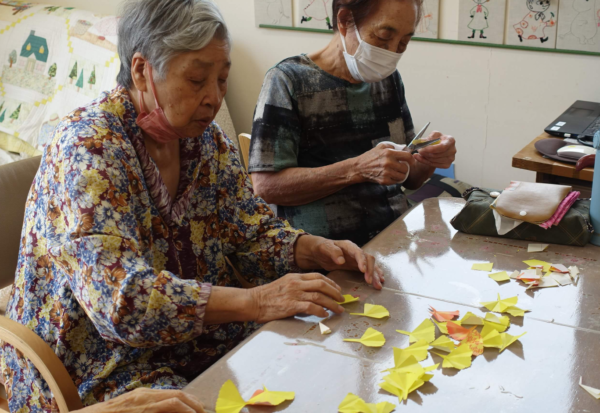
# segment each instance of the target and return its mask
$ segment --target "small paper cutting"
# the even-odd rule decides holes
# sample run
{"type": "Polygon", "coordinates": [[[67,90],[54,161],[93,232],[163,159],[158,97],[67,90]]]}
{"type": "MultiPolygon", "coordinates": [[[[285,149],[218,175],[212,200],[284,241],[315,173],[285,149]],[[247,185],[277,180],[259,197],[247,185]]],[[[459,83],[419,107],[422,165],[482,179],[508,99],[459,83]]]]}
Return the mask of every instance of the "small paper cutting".
{"type": "Polygon", "coordinates": [[[559,283],[552,277],[548,276],[549,277],[542,277],[537,283],[529,285],[527,289],[540,288],[545,288],[558,287],[559,283]]]}
{"type": "Polygon", "coordinates": [[[380,305],[376,305],[365,303],[364,309],[364,313],[350,313],[350,315],[364,316],[377,319],[385,318],[390,316],[389,311],[384,307],[380,305]]]}
{"type": "Polygon", "coordinates": [[[481,263],[479,264],[473,264],[472,269],[473,270],[489,272],[491,272],[493,268],[494,264],[492,263],[481,263]]]}
{"type": "Polygon", "coordinates": [[[579,278],[579,270],[577,266],[571,266],[570,268],[569,266],[569,271],[570,275],[573,280],[573,281],[576,286],[579,278]]]}
{"type": "Polygon", "coordinates": [[[495,328],[488,324],[482,328],[482,329],[480,334],[482,338],[484,347],[492,347],[501,348],[503,342],[499,332],[495,328]]]}
{"type": "Polygon", "coordinates": [[[595,398],[595,399],[600,400],[600,390],[589,386],[584,385],[582,382],[582,377],[580,377],[579,385],[591,395],[595,398]]]}
{"type": "Polygon", "coordinates": [[[513,271],[510,275],[510,278],[513,279],[517,279],[518,277],[521,273],[520,271],[515,271],[517,270],[513,271]]]}
{"type": "Polygon", "coordinates": [[[465,339],[471,331],[475,329],[475,326],[468,329],[454,322],[450,321],[451,322],[447,322],[447,328],[449,336],[456,340],[461,341],[465,339]]]}
{"type": "Polygon", "coordinates": [[[385,343],[385,339],[384,334],[372,328],[368,328],[360,339],[345,339],[342,341],[349,342],[357,342],[362,344],[368,347],[382,347],[385,343]]]}
{"type": "Polygon", "coordinates": [[[470,366],[472,361],[472,351],[466,342],[463,342],[462,344],[452,351],[447,355],[445,355],[434,353],[443,358],[442,368],[455,368],[461,370],[470,366]]]}
{"type": "Polygon", "coordinates": [[[396,406],[388,402],[383,402],[375,404],[373,403],[367,403],[359,397],[351,393],[349,393],[344,399],[338,407],[338,411],[341,413],[389,413],[395,410],[396,406]]]}
{"type": "Polygon", "coordinates": [[[536,252],[542,252],[546,250],[549,246],[549,244],[529,244],[528,247],[528,251],[529,253],[536,252]]]}
{"type": "Polygon", "coordinates": [[[358,301],[361,299],[358,297],[354,297],[351,295],[343,295],[344,301],[342,302],[337,302],[338,304],[343,305],[358,301]]]}
{"type": "Polygon", "coordinates": [[[319,326],[321,334],[324,335],[330,334],[332,332],[330,328],[322,323],[320,322],[319,321],[319,326]]]}
{"type": "Polygon", "coordinates": [[[295,392],[279,392],[267,390],[265,386],[263,390],[257,390],[251,399],[246,402],[243,399],[232,380],[227,380],[220,389],[216,405],[216,413],[237,413],[247,405],[261,405],[276,406],[286,401],[293,400],[295,396],[295,392]]]}
{"type": "Polygon", "coordinates": [[[501,282],[510,280],[510,276],[504,271],[488,275],[490,278],[497,282],[501,282]]]}
{"type": "Polygon", "coordinates": [[[518,339],[526,334],[526,332],[517,336],[513,336],[507,333],[503,333],[500,335],[502,340],[502,345],[500,348],[500,352],[501,352],[509,346],[518,340],[518,339]]]}
{"type": "Polygon", "coordinates": [[[438,350],[449,352],[455,349],[456,348],[456,344],[446,336],[442,335],[435,340],[431,343],[430,342],[430,346],[438,350]]]}
{"type": "Polygon", "coordinates": [[[555,272],[564,273],[568,274],[569,273],[569,269],[565,266],[561,264],[552,264],[551,270],[555,272]]]}
{"type": "Polygon", "coordinates": [[[439,322],[444,322],[452,320],[457,317],[458,317],[460,313],[457,309],[457,311],[438,311],[434,309],[431,305],[429,310],[431,314],[431,316],[439,322]]]}
{"type": "Polygon", "coordinates": [[[467,312],[464,317],[460,320],[459,320],[461,325],[483,325],[483,319],[480,317],[476,315],[471,312],[467,312]]]}
{"type": "Polygon", "coordinates": [[[411,332],[406,331],[402,330],[396,330],[399,334],[409,335],[409,342],[412,343],[416,342],[420,340],[425,340],[428,344],[435,340],[435,327],[430,319],[426,319],[416,328],[411,332]]]}
{"type": "Polygon", "coordinates": [[[552,272],[550,275],[554,280],[562,286],[572,284],[573,282],[569,274],[568,273],[552,272]]]}

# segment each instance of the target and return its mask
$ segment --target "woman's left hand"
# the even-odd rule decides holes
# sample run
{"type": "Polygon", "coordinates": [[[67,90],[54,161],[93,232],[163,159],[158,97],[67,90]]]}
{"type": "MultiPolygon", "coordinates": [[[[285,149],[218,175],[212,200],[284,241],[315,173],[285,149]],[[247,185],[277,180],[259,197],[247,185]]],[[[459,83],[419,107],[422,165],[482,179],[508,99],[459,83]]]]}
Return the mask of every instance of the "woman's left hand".
{"type": "Polygon", "coordinates": [[[299,267],[307,270],[311,269],[322,268],[328,271],[339,270],[350,270],[359,271],[363,273],[365,277],[365,281],[377,289],[381,289],[384,281],[383,271],[378,267],[373,256],[364,252],[364,251],[351,241],[336,241],[309,235],[304,235],[298,239],[295,250],[296,262],[299,267]]]}
{"type": "Polygon", "coordinates": [[[432,140],[440,138],[441,142],[438,144],[429,146],[420,150],[414,157],[417,161],[434,168],[448,169],[454,161],[457,152],[455,139],[451,136],[442,134],[442,133],[435,131],[426,140],[432,140]]]}

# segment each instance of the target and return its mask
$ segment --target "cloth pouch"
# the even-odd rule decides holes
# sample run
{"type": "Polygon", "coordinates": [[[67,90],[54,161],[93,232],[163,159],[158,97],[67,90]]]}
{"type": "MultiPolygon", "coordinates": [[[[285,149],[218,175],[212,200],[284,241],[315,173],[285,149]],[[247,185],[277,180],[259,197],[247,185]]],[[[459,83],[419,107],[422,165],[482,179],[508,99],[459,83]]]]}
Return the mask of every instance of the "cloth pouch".
{"type": "Polygon", "coordinates": [[[569,186],[512,181],[509,187],[505,189],[492,206],[501,216],[534,224],[540,224],[549,220],[556,211],[560,204],[573,189],[569,186]]]}
{"type": "MultiPolygon", "coordinates": [[[[523,240],[532,242],[578,246],[585,246],[589,241],[594,230],[590,222],[590,199],[581,199],[576,201],[558,225],[549,229],[545,229],[535,224],[525,222],[505,234],[503,238],[523,240]]],[[[467,202],[463,209],[451,220],[451,225],[459,231],[469,234],[486,236],[499,237],[496,227],[494,215],[491,206],[495,199],[490,194],[490,190],[482,189],[474,187],[466,191],[462,196],[467,202]]]]}

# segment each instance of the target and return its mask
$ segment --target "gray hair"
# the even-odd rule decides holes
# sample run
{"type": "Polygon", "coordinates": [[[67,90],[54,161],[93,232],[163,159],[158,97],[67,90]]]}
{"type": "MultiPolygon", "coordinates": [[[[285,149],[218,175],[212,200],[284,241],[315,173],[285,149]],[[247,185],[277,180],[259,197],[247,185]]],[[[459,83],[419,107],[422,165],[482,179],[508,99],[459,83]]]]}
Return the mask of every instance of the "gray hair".
{"type": "Polygon", "coordinates": [[[179,54],[204,48],[215,38],[231,43],[230,35],[222,15],[216,5],[209,0],[127,0],[124,5],[118,27],[118,52],[121,64],[117,82],[129,90],[133,85],[131,73],[132,56],[138,51],[153,66],[155,79],[165,79],[167,70],[167,65],[172,58],[179,54]]]}

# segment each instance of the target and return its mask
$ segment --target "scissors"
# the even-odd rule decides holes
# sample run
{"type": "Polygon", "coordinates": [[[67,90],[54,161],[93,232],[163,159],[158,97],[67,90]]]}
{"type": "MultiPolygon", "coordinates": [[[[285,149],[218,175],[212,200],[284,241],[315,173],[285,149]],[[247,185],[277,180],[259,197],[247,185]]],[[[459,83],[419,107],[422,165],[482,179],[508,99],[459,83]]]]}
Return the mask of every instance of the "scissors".
{"type": "Polygon", "coordinates": [[[431,124],[431,122],[428,122],[410,143],[403,151],[408,152],[412,154],[418,153],[419,150],[429,146],[438,144],[441,142],[441,138],[433,139],[435,140],[424,141],[421,139],[423,135],[431,124]]]}

